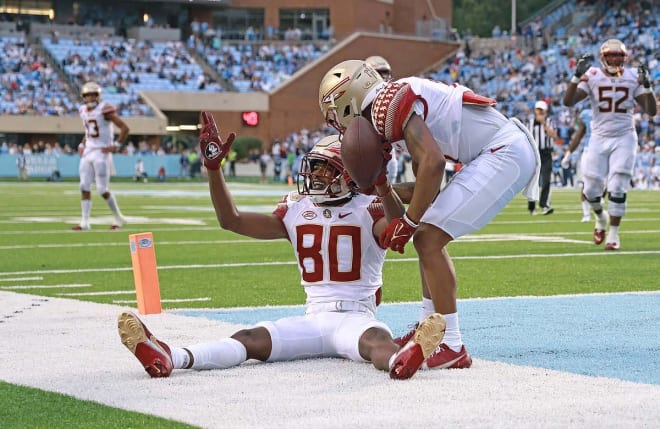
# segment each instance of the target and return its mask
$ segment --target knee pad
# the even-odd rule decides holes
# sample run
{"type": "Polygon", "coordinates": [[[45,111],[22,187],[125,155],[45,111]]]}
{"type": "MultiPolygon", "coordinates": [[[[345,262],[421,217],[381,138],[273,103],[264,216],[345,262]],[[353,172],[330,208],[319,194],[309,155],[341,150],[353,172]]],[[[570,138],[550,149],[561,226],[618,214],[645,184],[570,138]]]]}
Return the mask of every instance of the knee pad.
{"type": "Polygon", "coordinates": [[[620,217],[624,217],[626,210],[626,193],[617,193],[609,192],[608,197],[609,202],[608,205],[608,213],[613,216],[620,217]]]}
{"type": "Polygon", "coordinates": [[[584,179],[583,193],[588,201],[591,203],[592,201],[599,200],[603,195],[606,183],[604,179],[601,179],[589,177],[584,179]]]}
{"type": "Polygon", "coordinates": [[[625,202],[625,194],[630,188],[631,175],[619,173],[614,173],[609,179],[607,185],[607,190],[610,196],[610,201],[612,195],[620,198],[623,196],[625,202]]]}

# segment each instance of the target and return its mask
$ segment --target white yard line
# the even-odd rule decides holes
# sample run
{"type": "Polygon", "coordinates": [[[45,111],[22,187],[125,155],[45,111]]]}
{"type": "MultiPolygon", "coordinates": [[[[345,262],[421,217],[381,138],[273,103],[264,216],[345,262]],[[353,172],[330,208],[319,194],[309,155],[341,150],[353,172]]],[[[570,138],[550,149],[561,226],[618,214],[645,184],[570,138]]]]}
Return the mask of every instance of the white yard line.
{"type": "Polygon", "coordinates": [[[0,289],[7,290],[17,290],[38,289],[44,289],[67,288],[80,288],[93,286],[90,284],[57,284],[55,285],[18,285],[4,286],[0,286],[0,289]]]}
{"type": "MultiPolygon", "coordinates": [[[[452,256],[452,260],[479,260],[486,259],[490,260],[507,259],[566,258],[583,257],[608,257],[620,255],[653,255],[660,254],[660,250],[650,250],[648,251],[640,251],[592,252],[572,253],[550,254],[534,254],[500,255],[462,256],[452,256]]],[[[257,262],[214,264],[202,264],[172,265],[158,266],[158,270],[194,269],[207,268],[229,268],[248,267],[296,265],[296,261],[274,261],[272,262],[257,262]]],[[[132,271],[132,267],[117,267],[113,268],[95,268],[73,269],[38,270],[7,272],[0,272],[0,276],[15,275],[58,274],[63,274],[93,272],[115,272],[132,271]]],[[[418,257],[408,258],[386,259],[387,263],[395,263],[418,262],[418,257]]]]}

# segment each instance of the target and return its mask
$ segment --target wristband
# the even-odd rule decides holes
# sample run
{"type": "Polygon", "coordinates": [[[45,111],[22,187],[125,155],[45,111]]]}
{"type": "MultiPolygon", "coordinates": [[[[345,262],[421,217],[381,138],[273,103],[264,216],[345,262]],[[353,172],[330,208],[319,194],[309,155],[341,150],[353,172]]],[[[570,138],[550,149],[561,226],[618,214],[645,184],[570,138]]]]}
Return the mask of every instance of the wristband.
{"type": "Polygon", "coordinates": [[[649,94],[653,93],[653,89],[652,91],[651,87],[644,87],[644,89],[640,92],[643,94],[649,94]]]}
{"type": "Polygon", "coordinates": [[[578,84],[579,83],[581,79],[579,77],[575,76],[573,76],[570,81],[570,83],[578,84]]]}
{"type": "Polygon", "coordinates": [[[408,212],[405,212],[402,217],[405,222],[409,225],[414,228],[418,228],[419,224],[412,221],[409,217],[407,213],[408,212]]]}

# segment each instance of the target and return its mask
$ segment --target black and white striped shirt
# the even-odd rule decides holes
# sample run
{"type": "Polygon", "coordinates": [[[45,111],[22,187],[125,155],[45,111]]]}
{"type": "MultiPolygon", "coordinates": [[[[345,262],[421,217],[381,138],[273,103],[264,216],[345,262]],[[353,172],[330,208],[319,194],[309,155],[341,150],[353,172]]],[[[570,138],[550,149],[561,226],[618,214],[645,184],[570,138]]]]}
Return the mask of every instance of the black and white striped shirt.
{"type": "MultiPolygon", "coordinates": [[[[545,128],[543,123],[539,123],[533,117],[529,123],[528,127],[537,143],[539,151],[552,151],[554,142],[554,139],[546,134],[545,128]]],[[[554,129],[554,125],[551,119],[547,117],[546,122],[550,128],[554,129]]]]}

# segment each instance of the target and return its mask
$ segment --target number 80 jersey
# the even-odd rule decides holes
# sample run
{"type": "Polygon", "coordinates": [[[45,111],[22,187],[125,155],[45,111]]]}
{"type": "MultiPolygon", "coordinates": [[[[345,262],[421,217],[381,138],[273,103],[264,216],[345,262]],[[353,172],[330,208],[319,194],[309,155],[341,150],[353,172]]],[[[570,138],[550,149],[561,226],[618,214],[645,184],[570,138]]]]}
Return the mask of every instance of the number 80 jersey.
{"type": "Polygon", "coordinates": [[[341,300],[360,300],[375,294],[382,284],[382,271],[386,250],[380,248],[372,233],[374,223],[384,215],[382,206],[374,196],[357,195],[341,206],[322,206],[314,204],[309,198],[300,195],[294,191],[285,196],[274,212],[282,221],[291,241],[301,274],[302,284],[305,288],[308,303],[341,300]]]}
{"type": "Polygon", "coordinates": [[[635,104],[635,97],[641,94],[644,88],[639,84],[637,70],[625,67],[620,77],[607,75],[601,68],[591,67],[585,74],[577,88],[588,94],[593,111],[592,134],[602,136],[617,136],[629,133],[634,131],[633,111],[635,104]]]}

